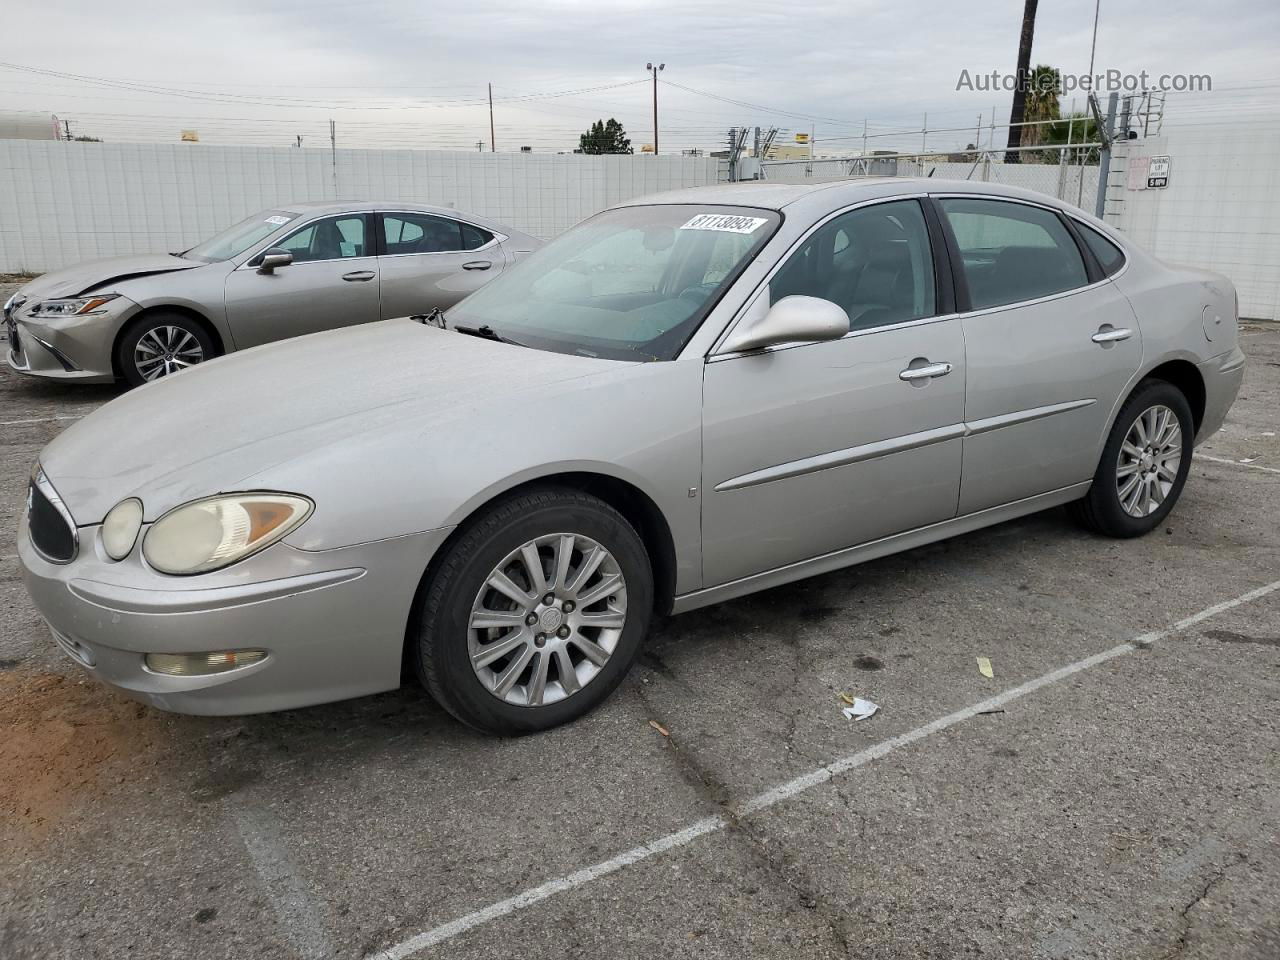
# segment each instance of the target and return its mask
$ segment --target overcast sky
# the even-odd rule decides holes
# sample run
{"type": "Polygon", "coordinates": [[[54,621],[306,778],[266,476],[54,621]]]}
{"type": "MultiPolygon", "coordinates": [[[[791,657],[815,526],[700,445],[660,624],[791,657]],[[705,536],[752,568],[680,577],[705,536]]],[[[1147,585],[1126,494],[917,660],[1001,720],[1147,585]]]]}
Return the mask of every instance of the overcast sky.
{"type": "MultiPolygon", "coordinates": [[[[948,149],[972,140],[978,115],[1007,118],[1009,95],[955,90],[962,69],[974,75],[1014,69],[1022,0],[949,4],[921,0],[810,2],[580,2],[576,0],[497,0],[461,5],[405,0],[220,0],[215,4],[103,0],[6,0],[4,61],[29,68],[110,80],[106,85],[0,68],[0,110],[36,110],[71,119],[73,132],[115,140],[176,140],[182,128],[198,129],[202,142],[292,143],[300,133],[306,146],[327,146],[329,118],[336,122],[339,146],[403,145],[472,148],[489,136],[486,83],[494,84],[498,149],[570,150],[591,119],[617,116],[637,147],[652,140],[651,98],[644,63],[666,62],[662,78],[702,92],[659,86],[661,152],[690,147],[717,148],[730,124],[778,125],[786,139],[813,126],[819,148],[859,148],[864,117],[874,135],[919,128],[927,111],[929,129],[965,128],[931,134],[928,149],[948,149]],[[514,98],[576,90],[592,92],[524,100],[514,98]]],[[[1275,118],[1271,102],[1280,88],[1280,5],[1273,0],[1165,0],[1159,4],[1102,0],[1096,71],[1210,74],[1217,94],[1192,98],[1186,116],[1208,118],[1224,109],[1275,118]],[[1272,89],[1246,96],[1227,89],[1269,83],[1272,89]]],[[[1093,0],[1041,0],[1032,60],[1083,75],[1089,66],[1093,0]]],[[[918,148],[920,139],[899,134],[872,140],[870,147],[918,148]]]]}

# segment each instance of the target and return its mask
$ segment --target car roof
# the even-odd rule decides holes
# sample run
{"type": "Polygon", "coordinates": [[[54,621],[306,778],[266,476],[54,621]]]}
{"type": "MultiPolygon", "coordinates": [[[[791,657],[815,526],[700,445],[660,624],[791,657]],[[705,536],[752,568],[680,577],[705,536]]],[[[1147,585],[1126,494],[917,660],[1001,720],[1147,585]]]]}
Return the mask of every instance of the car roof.
{"type": "Polygon", "coordinates": [[[408,201],[384,200],[386,201],[310,201],[280,204],[273,209],[303,214],[314,214],[397,210],[438,214],[449,217],[476,220],[480,218],[468,213],[449,207],[443,207],[408,201]]]}
{"type": "Polygon", "coordinates": [[[996,183],[920,177],[854,177],[833,181],[803,184],[785,184],[762,181],[745,181],[686,188],[628,200],[618,206],[662,204],[711,204],[755,207],[781,211],[790,206],[811,203],[833,209],[863,200],[922,194],[967,193],[1026,200],[1061,208],[1069,206],[1046,194],[996,183]]]}
{"type": "Polygon", "coordinates": [[[525,238],[534,239],[528,234],[500,221],[451,207],[438,206],[414,202],[394,200],[376,201],[311,201],[279,204],[271,209],[309,217],[332,214],[357,213],[376,211],[395,212],[413,212],[434,215],[472,224],[514,239],[525,238]]]}

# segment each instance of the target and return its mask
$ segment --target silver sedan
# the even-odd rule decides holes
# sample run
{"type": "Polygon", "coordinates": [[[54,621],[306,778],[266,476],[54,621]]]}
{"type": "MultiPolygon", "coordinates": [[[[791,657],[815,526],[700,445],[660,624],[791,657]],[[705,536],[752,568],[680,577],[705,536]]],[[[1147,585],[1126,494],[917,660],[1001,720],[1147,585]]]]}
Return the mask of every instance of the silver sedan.
{"type": "Polygon", "coordinates": [[[965,182],[866,180],[819,186],[723,185],[626,203],[586,221],[432,322],[404,319],[253,350],[121,397],[60,435],[40,455],[18,541],[26,585],[64,651],[101,679],[161,708],[207,715],[275,710],[394,689],[407,662],[432,695],[462,721],[498,734],[538,730],[573,719],[606,698],[631,666],[654,613],[679,613],[1064,504],[1090,529],[1115,537],[1140,536],[1163,523],[1187,482],[1193,444],[1219,429],[1243,378],[1234,290],[1222,276],[1164,265],[1082,211],[1029,192],[965,182]]]}
{"type": "Polygon", "coordinates": [[[304,203],[258,213],[182,253],[122,257],[88,262],[41,276],[17,291],[4,307],[8,364],[20,373],[85,382],[108,382],[120,378],[133,385],[155,380],[225,353],[277,340],[354,324],[448,308],[542,243],[501,224],[448,209],[413,204],[387,203],[304,203]]]}

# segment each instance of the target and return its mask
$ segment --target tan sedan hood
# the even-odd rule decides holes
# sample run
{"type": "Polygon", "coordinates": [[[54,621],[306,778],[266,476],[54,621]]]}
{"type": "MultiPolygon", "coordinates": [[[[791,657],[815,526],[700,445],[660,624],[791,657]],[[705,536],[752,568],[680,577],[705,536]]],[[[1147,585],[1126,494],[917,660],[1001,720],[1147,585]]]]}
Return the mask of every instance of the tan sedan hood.
{"type": "Polygon", "coordinates": [[[480,407],[534,393],[554,383],[630,366],[624,363],[540,351],[437,329],[405,318],[327,332],[233,354],[127,393],[71,427],[45,448],[40,461],[79,525],[97,523],[121,498],[141,497],[148,522],[186,500],[237,489],[244,479],[315,449],[411,422],[419,427],[434,420],[464,418],[480,407]]]}
{"type": "Polygon", "coordinates": [[[92,260],[42,275],[24,287],[21,292],[28,300],[73,297],[93,291],[111,292],[101,288],[141,276],[195,268],[208,265],[202,261],[188,260],[168,254],[147,254],[92,260]]]}

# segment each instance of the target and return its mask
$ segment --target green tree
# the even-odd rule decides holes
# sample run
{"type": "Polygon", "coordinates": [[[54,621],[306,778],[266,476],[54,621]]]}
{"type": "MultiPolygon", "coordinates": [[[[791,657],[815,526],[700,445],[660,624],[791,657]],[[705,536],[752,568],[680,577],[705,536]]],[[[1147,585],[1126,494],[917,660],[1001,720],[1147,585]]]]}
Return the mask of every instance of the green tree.
{"type": "MultiPolygon", "coordinates": [[[[1088,113],[1082,111],[1073,113],[1050,124],[1041,142],[1047,145],[1090,144],[1099,142],[1099,134],[1096,122],[1088,113]]],[[[1059,154],[1065,153],[1067,164],[1097,164],[1099,160],[1098,147],[1084,147],[1077,149],[1044,151],[1045,162],[1059,163],[1059,154]]]]}
{"type": "Polygon", "coordinates": [[[621,124],[614,117],[606,121],[598,120],[580,137],[579,148],[577,152],[585,154],[633,154],[631,142],[621,124]]]}

